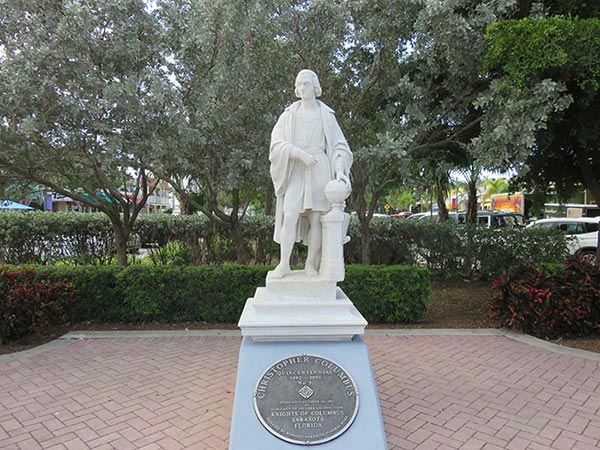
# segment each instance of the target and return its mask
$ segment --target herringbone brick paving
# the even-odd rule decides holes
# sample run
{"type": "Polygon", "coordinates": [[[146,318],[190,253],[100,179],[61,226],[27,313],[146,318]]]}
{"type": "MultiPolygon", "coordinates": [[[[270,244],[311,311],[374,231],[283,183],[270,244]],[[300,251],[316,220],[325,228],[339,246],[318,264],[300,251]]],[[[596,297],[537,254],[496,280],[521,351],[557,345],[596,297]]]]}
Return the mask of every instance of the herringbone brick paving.
{"type": "MultiPolygon", "coordinates": [[[[82,340],[44,354],[0,364],[0,449],[120,449],[227,449],[240,338],[235,337],[129,338],[82,340]]],[[[502,336],[367,336],[367,341],[371,354],[390,449],[594,449],[600,447],[600,377],[599,362],[536,348],[502,336]]]]}

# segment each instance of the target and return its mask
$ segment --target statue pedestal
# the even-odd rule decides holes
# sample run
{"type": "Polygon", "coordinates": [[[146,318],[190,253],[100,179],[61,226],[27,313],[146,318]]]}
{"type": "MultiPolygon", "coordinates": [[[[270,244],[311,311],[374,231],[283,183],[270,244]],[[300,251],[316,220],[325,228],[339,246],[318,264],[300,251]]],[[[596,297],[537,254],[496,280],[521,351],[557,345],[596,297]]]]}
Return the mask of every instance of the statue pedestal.
{"type": "Polygon", "coordinates": [[[230,437],[230,450],[297,450],[301,448],[316,450],[386,450],[387,446],[376,386],[373,374],[367,346],[361,337],[357,336],[350,341],[340,342],[255,342],[248,337],[243,338],[240,350],[230,437]],[[258,419],[253,403],[257,384],[265,370],[276,361],[289,356],[305,353],[316,354],[334,361],[342,366],[354,380],[359,398],[358,412],[352,425],[340,436],[326,443],[306,446],[283,441],[267,430],[258,419]]]}
{"type": "MultiPolygon", "coordinates": [[[[367,322],[335,282],[321,275],[316,277],[305,276],[304,271],[296,271],[280,280],[267,276],[266,287],[257,289],[255,296],[247,300],[239,322],[243,337],[240,350],[230,437],[230,450],[291,450],[306,446],[324,450],[387,450],[387,443],[374,376],[367,347],[362,337],[367,322]],[[331,404],[342,400],[333,387],[318,387],[322,376],[339,364],[352,379],[356,390],[357,414],[345,430],[341,430],[334,439],[290,443],[282,434],[294,435],[296,427],[320,425],[319,419],[326,420],[325,415],[343,413],[331,404]],[[318,359],[322,363],[314,370],[297,370],[286,364],[300,357],[318,359]],[[270,388],[273,401],[269,401],[270,409],[259,412],[256,399],[270,388]],[[285,432],[276,433],[264,424],[277,415],[285,432]]],[[[315,429],[315,435],[322,429],[315,429]]]]}
{"type": "Polygon", "coordinates": [[[258,288],[254,297],[247,300],[238,325],[241,329],[242,335],[250,337],[256,341],[331,340],[351,340],[354,335],[362,335],[367,322],[335,282],[320,277],[308,277],[300,270],[282,279],[272,279],[267,275],[266,288],[258,288]]]}

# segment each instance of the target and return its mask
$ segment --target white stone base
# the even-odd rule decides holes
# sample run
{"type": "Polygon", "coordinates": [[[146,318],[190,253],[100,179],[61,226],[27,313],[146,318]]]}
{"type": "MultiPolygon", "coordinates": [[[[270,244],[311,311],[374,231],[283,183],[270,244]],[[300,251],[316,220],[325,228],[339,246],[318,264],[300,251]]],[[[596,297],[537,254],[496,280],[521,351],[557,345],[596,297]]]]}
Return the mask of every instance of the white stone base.
{"type": "Polygon", "coordinates": [[[256,341],[281,341],[350,340],[356,335],[363,335],[367,322],[340,288],[336,288],[336,297],[332,300],[295,296],[276,298],[267,293],[267,288],[258,288],[255,297],[247,300],[238,325],[241,329],[242,335],[251,337],[256,341]]]}
{"type": "Polygon", "coordinates": [[[272,271],[267,274],[265,288],[258,288],[254,298],[262,300],[275,300],[282,301],[297,300],[315,300],[334,301],[337,297],[337,289],[336,282],[321,276],[307,276],[304,270],[297,270],[282,278],[277,279],[272,277],[272,271]]]}

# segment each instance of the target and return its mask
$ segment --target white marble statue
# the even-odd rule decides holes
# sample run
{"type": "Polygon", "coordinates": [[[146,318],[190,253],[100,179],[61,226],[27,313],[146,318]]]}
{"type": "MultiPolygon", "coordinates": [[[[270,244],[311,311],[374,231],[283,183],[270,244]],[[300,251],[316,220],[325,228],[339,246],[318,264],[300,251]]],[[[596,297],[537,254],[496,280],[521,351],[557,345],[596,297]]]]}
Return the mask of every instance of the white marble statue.
{"type": "Polygon", "coordinates": [[[269,158],[271,163],[270,170],[274,185],[277,201],[274,240],[281,245],[280,263],[271,274],[271,278],[281,278],[291,273],[290,264],[290,256],[295,242],[302,242],[308,246],[308,254],[305,266],[305,275],[310,276],[318,276],[322,241],[321,216],[331,210],[331,206],[325,195],[326,185],[333,180],[346,184],[349,192],[350,188],[349,172],[354,158],[337,121],[333,110],[315,98],[320,96],[322,91],[316,74],[310,70],[301,70],[296,77],[295,92],[300,99],[287,108],[280,117],[272,132],[269,158]]]}

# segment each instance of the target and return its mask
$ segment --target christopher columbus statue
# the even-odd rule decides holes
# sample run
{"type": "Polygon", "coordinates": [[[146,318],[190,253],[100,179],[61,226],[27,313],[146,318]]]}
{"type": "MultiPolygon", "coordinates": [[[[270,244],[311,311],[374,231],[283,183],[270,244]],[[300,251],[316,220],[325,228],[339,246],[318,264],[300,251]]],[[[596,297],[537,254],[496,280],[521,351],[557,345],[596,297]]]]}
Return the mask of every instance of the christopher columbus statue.
{"type": "Polygon", "coordinates": [[[277,198],[274,240],[281,245],[280,263],[271,274],[271,278],[281,278],[291,273],[290,264],[290,256],[295,242],[302,242],[308,246],[308,254],[305,266],[305,274],[309,276],[318,276],[322,243],[321,216],[330,210],[331,206],[325,195],[325,186],[332,180],[337,180],[350,186],[349,174],[353,159],[351,151],[336,119],[334,111],[316,98],[320,96],[322,91],[317,75],[312,70],[301,70],[296,77],[295,92],[300,99],[287,108],[280,117],[272,132],[269,158],[271,163],[270,170],[277,198]]]}

